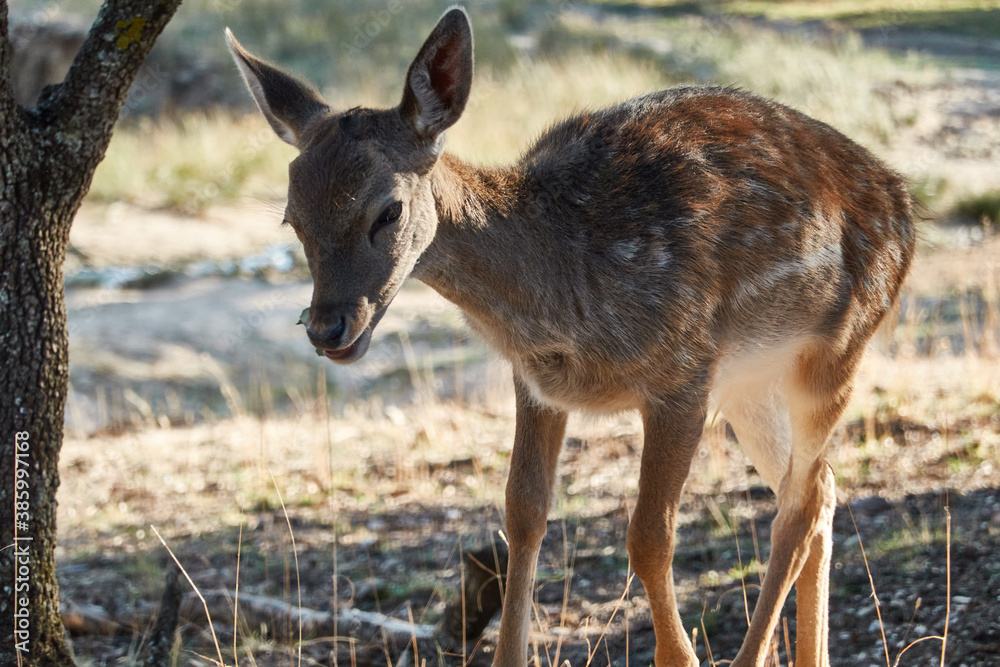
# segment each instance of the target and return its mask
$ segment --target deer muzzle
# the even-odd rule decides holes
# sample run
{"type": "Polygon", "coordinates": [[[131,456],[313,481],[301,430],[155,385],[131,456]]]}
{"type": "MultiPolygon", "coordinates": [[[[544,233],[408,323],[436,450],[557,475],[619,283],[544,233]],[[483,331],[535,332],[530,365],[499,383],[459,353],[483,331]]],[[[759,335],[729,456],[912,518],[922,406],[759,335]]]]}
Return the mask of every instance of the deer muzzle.
{"type": "Polygon", "coordinates": [[[340,364],[349,364],[362,358],[368,350],[374,328],[381,319],[386,307],[376,310],[372,304],[364,303],[357,307],[341,308],[313,308],[307,328],[307,334],[311,343],[329,359],[340,364]]]}

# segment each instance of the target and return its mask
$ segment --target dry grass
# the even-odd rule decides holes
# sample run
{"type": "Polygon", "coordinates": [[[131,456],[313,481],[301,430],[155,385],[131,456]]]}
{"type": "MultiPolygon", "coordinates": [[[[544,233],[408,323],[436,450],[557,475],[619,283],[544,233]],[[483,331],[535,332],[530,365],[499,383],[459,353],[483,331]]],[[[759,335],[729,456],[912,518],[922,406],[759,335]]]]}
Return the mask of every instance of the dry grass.
{"type": "MultiPolygon", "coordinates": [[[[263,471],[270,470],[282,481],[290,505],[308,506],[323,502],[338,489],[352,490],[339,500],[357,508],[387,496],[433,497],[435,482],[428,473],[436,464],[466,458],[478,460],[484,471],[501,473],[509,450],[514,414],[506,381],[482,395],[489,403],[460,403],[436,398],[426,385],[413,405],[385,407],[378,397],[349,404],[341,414],[329,417],[314,389],[305,386],[292,414],[249,415],[196,424],[189,428],[155,428],[156,414],[137,425],[133,411],[118,416],[118,422],[136,424],[140,429],[117,436],[88,435],[66,438],[62,464],[70,471],[63,486],[65,520],[60,522],[66,538],[73,538],[75,526],[85,531],[130,525],[128,502],[116,502],[130,490],[121,488],[120,469],[133,471],[126,485],[169,497],[162,514],[132,516],[136,530],[149,521],[169,523],[169,517],[209,515],[235,525],[242,510],[272,497],[269,480],[263,471]],[[392,467],[389,480],[370,473],[392,467]]],[[[970,352],[957,353],[940,339],[930,355],[917,354],[918,339],[927,332],[919,326],[904,324],[897,332],[893,357],[876,348],[870,351],[861,368],[853,399],[844,416],[847,423],[862,422],[869,447],[863,456],[887,459],[896,477],[913,481],[902,485],[912,490],[932,487],[943,480],[919,479],[926,460],[916,457],[892,460],[905,442],[892,442],[892,421],[901,419],[945,432],[950,421],[954,432],[936,440],[927,457],[942,456],[971,438],[978,440],[981,459],[996,462],[1000,438],[990,431],[959,435],[959,423],[990,416],[1000,395],[1000,358],[974,352],[984,346],[971,338],[964,344],[970,352]]],[[[730,451],[716,428],[706,432],[704,466],[693,476],[695,489],[732,485],[731,475],[743,465],[742,456],[730,451]]],[[[571,424],[570,438],[639,437],[640,426],[634,414],[611,419],[579,418],[571,424]]],[[[634,488],[619,486],[630,470],[607,471],[582,469],[568,488],[571,495],[595,485],[620,496],[633,494],[634,488]]],[[[464,488],[472,505],[501,504],[502,490],[465,479],[464,488]]],[[[859,465],[857,448],[843,447],[834,451],[843,476],[853,477],[859,465]]],[[[988,467],[972,467],[968,471],[982,486],[993,475],[988,467]]],[[[421,382],[422,372],[415,369],[411,375],[421,382]]],[[[998,333],[983,330],[980,338],[998,333]]]]}
{"type": "MultiPolygon", "coordinates": [[[[296,416],[242,417],[172,429],[142,429],[115,437],[67,438],[63,452],[59,525],[61,561],[73,563],[94,550],[151,559],[157,547],[148,525],[153,524],[175,550],[192,541],[216,540],[249,526],[255,552],[290,570],[289,559],[378,547],[382,558],[401,557],[424,539],[396,519],[422,513],[446,517],[437,532],[480,539],[499,529],[514,413],[509,400],[474,406],[441,401],[389,408],[374,399],[328,419],[320,404],[296,416]],[[286,507],[300,550],[280,534],[282,507],[286,507]]],[[[842,496],[849,499],[877,493],[887,497],[993,487],[1000,465],[1000,439],[970,392],[988,392],[995,413],[1000,392],[1000,361],[944,357],[931,362],[894,361],[875,352],[866,360],[846,426],[836,434],[833,458],[842,496]],[[900,417],[931,432],[914,431],[902,439],[892,431],[900,417]],[[857,433],[850,424],[872,418],[872,437],[857,433]],[[900,401],[888,414],[873,403],[900,401]]],[[[612,420],[573,420],[552,521],[563,523],[563,544],[543,560],[541,581],[562,591],[558,604],[550,597],[538,607],[535,645],[542,660],[559,652],[565,639],[586,640],[595,664],[613,664],[617,649],[601,643],[608,632],[617,637],[626,621],[648,614],[640,587],[629,589],[624,578],[608,591],[613,599],[586,612],[578,602],[595,598],[594,587],[569,586],[570,579],[594,579],[593,564],[579,571],[567,553],[594,550],[564,525],[582,526],[610,515],[626,516],[636,492],[640,425],[633,415],[612,420]]],[[[705,544],[746,541],[762,510],[738,500],[745,489],[761,483],[747,472],[747,459],[725,437],[721,422],[706,433],[685,494],[687,507],[681,518],[682,534],[714,514],[719,524],[705,544]],[[735,492],[737,502],[719,507],[715,498],[735,492]]],[[[756,580],[761,551],[749,545],[717,575],[679,584],[684,599],[702,600],[756,580]]],[[[390,599],[416,599],[422,611],[418,622],[435,622],[447,593],[437,577],[452,578],[455,570],[441,558],[429,574],[437,594],[422,602],[427,578],[409,573],[396,583],[390,599]]],[[[939,529],[906,531],[899,542],[888,542],[869,526],[861,528],[866,539],[875,534],[879,554],[914,550],[945,538],[939,529]]],[[[302,604],[317,608],[325,591],[313,579],[298,587],[293,576],[273,577],[269,589],[280,598],[309,594],[302,604]]],[[[209,590],[233,585],[205,568],[223,554],[211,551],[193,562],[195,584],[209,590]]],[[[387,576],[382,570],[375,580],[362,569],[327,564],[340,574],[341,586],[355,591],[387,576]]],[[[285,653],[281,644],[261,644],[248,629],[239,640],[241,654],[248,645],[265,656],[285,653]]],[[[623,545],[602,540],[605,557],[623,561],[623,545]]],[[[240,582],[245,591],[260,587],[259,575],[246,572],[240,582]]],[[[706,632],[710,642],[719,643],[716,611],[706,632]]],[[[681,539],[679,550],[700,548],[681,539]]]]}
{"type": "MultiPolygon", "coordinates": [[[[537,49],[542,56],[506,58],[503,65],[489,65],[496,57],[480,60],[469,109],[449,135],[449,149],[477,162],[491,163],[516,158],[545,127],[577,110],[598,107],[680,83],[711,83],[739,86],[785,102],[833,125],[853,138],[873,146],[885,143],[899,125],[914,119],[896,117],[880,88],[898,79],[913,85],[940,75],[928,62],[902,61],[884,53],[865,50],[858,39],[850,36],[834,44],[816,43],[804,36],[784,36],[735,24],[717,24],[695,16],[641,21],[611,18],[598,22],[584,13],[559,10],[541,15],[537,49]],[[667,47],[660,53],[649,44],[667,47]]],[[[159,123],[147,120],[119,127],[93,182],[90,201],[123,201],[193,213],[215,203],[256,198],[280,201],[287,187],[286,165],[296,152],[276,139],[260,118],[196,115],[159,123]]],[[[354,84],[339,84],[327,92],[335,107],[392,105],[398,100],[404,72],[364,77],[354,84]]],[[[338,66],[366,72],[373,64],[349,58],[338,66]]],[[[488,15],[483,18],[488,36],[496,29],[488,15]]],[[[402,63],[412,54],[401,51],[398,56],[402,63]]]]}
{"type": "Polygon", "coordinates": [[[912,57],[901,59],[884,52],[865,48],[857,35],[848,32],[835,38],[819,39],[807,32],[793,32],[783,35],[738,21],[714,20],[685,16],[639,21],[614,17],[596,22],[586,14],[566,16],[550,30],[552,40],[596,48],[612,39],[620,40],[617,45],[654,62],[678,82],[699,82],[738,86],[788,104],[827,123],[856,140],[875,148],[886,143],[900,125],[913,122],[913,118],[897,117],[883,91],[887,85],[900,80],[910,85],[926,84],[943,74],[932,62],[912,57]]]}
{"type": "Polygon", "coordinates": [[[461,157],[480,163],[500,163],[514,160],[546,129],[559,120],[575,113],[604,106],[648,92],[664,88],[675,82],[668,74],[649,62],[637,62],[621,54],[598,54],[585,57],[550,60],[522,61],[502,76],[487,71],[477,73],[469,106],[460,120],[448,134],[448,147],[461,157]]]}
{"type": "MultiPolygon", "coordinates": [[[[287,189],[287,165],[297,152],[280,141],[262,118],[255,114],[243,117],[191,115],[174,122],[148,120],[118,128],[104,161],[99,165],[88,199],[93,202],[124,201],[152,208],[165,207],[188,213],[200,212],[212,204],[239,201],[242,205],[255,199],[282,200],[287,189]]],[[[607,55],[578,60],[524,62],[503,74],[495,74],[487,68],[480,70],[467,112],[449,135],[449,146],[464,158],[487,163],[512,160],[552,122],[586,106],[597,107],[667,86],[671,82],[650,63],[637,63],[623,56],[607,55]]],[[[374,90],[349,93],[340,90],[331,102],[345,106],[360,104],[376,106],[393,102],[374,90]]]]}
{"type": "Polygon", "coordinates": [[[127,202],[151,208],[166,207],[186,213],[196,213],[217,202],[247,201],[256,198],[272,200],[283,198],[287,187],[287,164],[296,154],[294,149],[280,141],[262,118],[255,116],[234,119],[226,115],[193,114],[174,121],[154,121],[147,119],[117,129],[106,156],[96,171],[87,199],[98,202],[127,202]]]}

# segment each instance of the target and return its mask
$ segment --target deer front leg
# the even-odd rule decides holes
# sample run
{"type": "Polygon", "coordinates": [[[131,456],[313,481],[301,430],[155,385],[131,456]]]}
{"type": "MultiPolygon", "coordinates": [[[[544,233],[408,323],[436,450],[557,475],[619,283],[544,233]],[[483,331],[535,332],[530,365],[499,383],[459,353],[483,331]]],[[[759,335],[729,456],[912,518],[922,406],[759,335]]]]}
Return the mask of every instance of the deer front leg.
{"type": "Polygon", "coordinates": [[[673,584],[672,564],[676,513],[682,488],[699,441],[705,418],[704,409],[687,401],[670,401],[646,408],[643,415],[645,431],[637,503],[628,530],[627,541],[631,567],[643,583],[650,605],[656,639],[655,660],[657,667],[683,667],[696,666],[698,661],[684,631],[677,607],[673,584]]]}
{"type": "Polygon", "coordinates": [[[539,404],[515,374],[516,408],[516,430],[506,491],[506,531],[509,543],[508,574],[498,642],[493,664],[499,667],[518,667],[526,665],[530,616],[538,555],[546,529],[546,521],[550,506],[558,455],[562,444],[567,418],[566,412],[539,404]]]}

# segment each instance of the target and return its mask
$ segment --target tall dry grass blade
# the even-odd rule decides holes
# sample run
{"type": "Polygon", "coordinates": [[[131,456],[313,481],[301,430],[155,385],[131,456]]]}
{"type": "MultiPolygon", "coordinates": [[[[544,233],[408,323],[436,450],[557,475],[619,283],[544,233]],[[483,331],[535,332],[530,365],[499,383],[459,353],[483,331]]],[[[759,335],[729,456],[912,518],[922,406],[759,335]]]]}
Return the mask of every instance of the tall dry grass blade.
{"type": "MultiPolygon", "coordinates": [[[[265,423],[263,419],[258,419],[258,459],[257,464],[258,492],[263,506],[271,504],[267,501],[267,489],[265,471],[269,472],[267,439],[265,433],[265,423]]],[[[266,520],[263,523],[263,530],[264,586],[265,591],[270,590],[270,574],[271,570],[269,566],[270,552],[270,543],[269,538],[271,525],[270,521],[266,520]]]]}
{"type": "Polygon", "coordinates": [[[950,569],[951,571],[951,519],[949,506],[946,504],[944,508],[946,525],[946,595],[945,622],[942,640],[940,667],[944,667],[945,663],[946,651],[950,616],[951,582],[950,569]]]}
{"type": "MultiPolygon", "coordinates": [[[[332,579],[333,589],[333,624],[334,636],[339,636],[339,554],[339,537],[336,519],[334,522],[333,561],[333,575],[332,579]]],[[[339,667],[336,649],[333,653],[333,667],[339,667]]]]}
{"type": "MultiPolygon", "coordinates": [[[[480,637],[477,641],[468,657],[468,660],[463,662],[463,667],[471,663],[471,662],[477,653],[485,644],[485,637],[480,637]]],[[[439,663],[443,665],[443,662],[439,663]]]]}
{"type": "Polygon", "coordinates": [[[233,645],[234,655],[234,666],[238,667],[237,638],[238,640],[238,610],[239,580],[241,559],[242,533],[243,524],[241,521],[239,532],[235,586],[234,593],[234,610],[233,608],[234,619],[233,623],[234,629],[233,645]]]}
{"type": "Polygon", "coordinates": [[[112,429],[121,431],[128,427],[128,420],[124,408],[124,400],[122,391],[112,389],[111,394],[111,425],[112,429]]]}
{"type": "Polygon", "coordinates": [[[174,553],[162,537],[154,525],[150,525],[151,529],[168,552],[172,559],[178,567],[196,594],[202,602],[215,647],[217,651],[218,659],[217,664],[221,667],[226,667],[221,654],[221,649],[214,628],[207,602],[204,597],[174,553]]]}
{"type": "Polygon", "coordinates": [[[407,605],[407,611],[408,617],[411,627],[411,639],[413,648],[414,662],[415,667],[420,667],[421,663],[419,656],[419,648],[417,642],[415,624],[412,612],[412,608],[408,602],[407,605]]]}
{"type": "MultiPolygon", "coordinates": [[[[82,410],[80,407],[77,395],[71,382],[67,383],[67,404],[73,424],[72,433],[75,438],[81,439],[86,436],[87,429],[83,426],[85,418],[82,410]]],[[[20,660],[20,655],[18,652],[18,660],[20,660]]]]}
{"type": "Polygon", "coordinates": [[[714,655],[711,648],[708,634],[704,622],[704,615],[707,607],[707,603],[703,605],[703,610],[700,619],[700,625],[702,634],[704,638],[709,665],[711,667],[716,667],[716,663],[714,659],[714,655]]]}
{"type": "MultiPolygon", "coordinates": [[[[900,645],[906,645],[909,638],[909,634],[913,630],[917,615],[922,603],[922,598],[918,597],[917,598],[914,605],[914,610],[909,621],[908,621],[905,633],[900,641],[900,645]]],[[[898,665],[902,650],[897,654],[894,665],[898,665]]]]}
{"type": "Polygon", "coordinates": [[[760,554],[759,542],[755,524],[755,514],[750,491],[749,484],[745,490],[746,497],[751,514],[750,519],[750,524],[752,541],[754,548],[754,555],[758,565],[758,576],[761,586],[763,583],[763,569],[762,565],[763,561],[760,554]]]}
{"type": "Polygon", "coordinates": [[[258,667],[258,663],[256,661],[255,657],[252,652],[249,648],[245,649],[247,657],[250,660],[252,667],[258,667]]]}
{"type": "Polygon", "coordinates": [[[986,302],[986,315],[984,323],[984,340],[985,356],[990,359],[997,359],[1000,355],[1000,262],[993,262],[990,266],[990,279],[987,283],[985,298],[986,302]]]}
{"type": "Polygon", "coordinates": [[[408,335],[405,329],[401,329],[397,334],[401,345],[406,365],[414,391],[415,395],[421,399],[428,399],[426,388],[420,373],[419,368],[413,348],[408,335]]]}
{"type": "MultiPolygon", "coordinates": [[[[299,565],[296,544],[293,530],[290,523],[290,519],[279,488],[273,475],[269,469],[271,479],[286,521],[292,546],[295,568],[298,608],[302,609],[302,601],[299,565]]],[[[302,620],[300,612],[298,626],[297,665],[301,667],[302,655],[302,620]]]]}
{"type": "MultiPolygon", "coordinates": [[[[496,546],[495,540],[491,542],[491,547],[493,552],[494,562],[497,566],[498,570],[498,575],[497,580],[501,599],[504,599],[504,584],[503,577],[500,576],[499,569],[500,558],[496,546]]],[[[504,531],[498,529],[497,534],[509,548],[509,544],[506,537],[503,532],[504,531]]]]}
{"type": "Polygon", "coordinates": [[[210,353],[204,352],[199,356],[205,369],[215,380],[232,416],[239,417],[245,415],[245,406],[242,398],[223,366],[210,353]]]}
{"type": "Polygon", "coordinates": [[[792,658],[792,646],[790,642],[787,617],[783,615],[782,619],[783,633],[786,649],[786,657],[787,667],[794,667],[794,662],[792,658]]]}
{"type": "Polygon", "coordinates": [[[464,341],[463,336],[457,332],[453,334],[453,357],[454,379],[454,389],[455,399],[459,407],[465,407],[465,384],[464,361],[464,341]]]}
{"type": "Polygon", "coordinates": [[[373,564],[370,550],[370,546],[366,544],[365,548],[365,552],[368,569],[370,583],[371,583],[374,596],[374,600],[377,613],[382,614],[380,599],[378,593],[377,583],[375,578],[373,564]]]}
{"type": "Polygon", "coordinates": [[[195,651],[187,651],[191,654],[206,661],[211,664],[217,664],[215,660],[208,656],[202,654],[195,651]]]}
{"type": "Polygon", "coordinates": [[[317,399],[321,402],[325,427],[326,443],[327,479],[326,488],[329,495],[334,485],[334,456],[328,393],[327,388],[327,380],[325,368],[321,367],[317,373],[317,399]]]}
{"type": "Polygon", "coordinates": [[[977,337],[974,330],[975,326],[970,309],[972,295],[968,292],[958,298],[960,317],[962,327],[964,355],[968,358],[974,358],[979,356],[979,347],[977,344],[977,337]]]}
{"type": "Polygon", "coordinates": [[[776,667],[780,667],[779,644],[779,637],[777,628],[776,628],[770,639],[770,644],[772,664],[776,667]]]}
{"type": "MultiPolygon", "coordinates": [[[[283,576],[283,590],[287,596],[291,589],[292,561],[288,556],[287,551],[283,548],[282,555],[283,566],[282,570],[283,576]]],[[[284,619],[286,636],[292,636],[292,628],[294,621],[294,614],[289,614],[284,619]]],[[[289,655],[288,667],[295,667],[294,656],[294,650],[289,655]]]]}
{"type": "MultiPolygon", "coordinates": [[[[465,589],[465,567],[460,567],[460,589],[462,592],[461,600],[462,616],[462,663],[463,667],[467,664],[466,645],[467,636],[466,635],[466,619],[467,617],[465,589]]],[[[459,561],[460,565],[464,564],[463,544],[460,535],[459,542],[459,561]]]]}
{"type": "MultiPolygon", "coordinates": [[[[548,636],[548,628],[547,617],[543,617],[538,603],[537,594],[538,591],[536,586],[532,601],[532,610],[538,626],[538,633],[544,635],[548,636]]],[[[531,640],[534,654],[535,667],[542,667],[542,663],[539,651],[538,638],[531,640]]],[[[543,648],[548,666],[552,667],[552,661],[551,656],[548,651],[548,645],[547,641],[543,648]]]]}
{"type": "MultiPolygon", "coordinates": [[[[566,528],[565,517],[561,521],[561,527],[563,539],[563,551],[564,587],[562,605],[560,612],[559,628],[565,628],[572,580],[576,554],[576,540],[574,540],[574,546],[572,556],[570,556],[568,538],[566,528]]],[[[565,635],[560,633],[557,639],[557,643],[553,660],[553,664],[559,664],[559,660],[562,645],[565,635]]],[[[627,650],[626,652],[626,663],[627,661],[627,650]]]]}
{"type": "Polygon", "coordinates": [[[631,584],[636,576],[629,565],[627,572],[627,580],[625,590],[617,602],[608,620],[604,626],[592,651],[588,651],[588,658],[586,664],[588,667],[592,662],[593,658],[602,641],[607,644],[605,638],[608,630],[622,604],[628,594],[631,584]]]}
{"type": "MultiPolygon", "coordinates": [[[[377,584],[374,572],[373,563],[371,555],[370,546],[366,545],[365,552],[368,568],[370,581],[373,589],[376,612],[382,614],[377,584]]],[[[388,666],[392,667],[392,663],[391,656],[388,644],[390,639],[384,629],[381,631],[382,641],[382,646],[388,666]]],[[[395,646],[395,639],[393,638],[394,649],[398,647],[395,646]]]]}
{"type": "Polygon", "coordinates": [[[625,625],[625,666],[629,667],[630,655],[630,612],[631,608],[630,599],[630,590],[626,587],[626,600],[628,603],[626,606],[624,615],[625,625]]]}
{"type": "Polygon", "coordinates": [[[862,539],[850,504],[847,505],[849,511],[858,541],[861,552],[872,592],[872,596],[875,602],[875,608],[884,651],[886,666],[891,667],[885,631],[880,609],[880,605],[874,583],[870,568],[863,545],[862,539]]]}
{"type": "Polygon", "coordinates": [[[380,633],[382,637],[382,646],[386,661],[387,667],[393,667],[391,656],[388,645],[388,639],[387,634],[383,629],[380,633]]]}
{"type": "Polygon", "coordinates": [[[733,534],[736,547],[739,567],[741,588],[744,604],[744,609],[748,629],[750,625],[750,615],[748,599],[746,591],[745,574],[744,567],[742,562],[741,549],[738,538],[738,534],[737,521],[732,511],[733,505],[731,498],[729,498],[730,508],[730,519],[729,524],[733,534]]]}
{"type": "Polygon", "coordinates": [[[100,430],[109,426],[107,410],[107,404],[106,389],[103,384],[95,387],[96,401],[96,419],[95,430],[100,430]]]}
{"type": "Polygon", "coordinates": [[[938,635],[933,635],[931,636],[926,636],[916,639],[901,650],[892,666],[895,667],[899,667],[901,657],[911,648],[925,641],[932,640],[940,640],[944,642],[945,637],[938,635]]]}

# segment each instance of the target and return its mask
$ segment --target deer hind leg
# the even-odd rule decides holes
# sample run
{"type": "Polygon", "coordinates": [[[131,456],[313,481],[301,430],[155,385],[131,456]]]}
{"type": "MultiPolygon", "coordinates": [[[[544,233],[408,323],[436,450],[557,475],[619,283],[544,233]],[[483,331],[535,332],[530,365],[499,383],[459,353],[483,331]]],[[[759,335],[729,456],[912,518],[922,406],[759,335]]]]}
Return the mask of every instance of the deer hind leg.
{"type": "Polygon", "coordinates": [[[828,363],[826,354],[801,355],[779,386],[770,387],[769,399],[751,398],[739,402],[741,409],[731,409],[731,423],[758,469],[773,488],[777,485],[778,513],[772,527],[770,558],[762,588],[745,641],[733,665],[737,667],[762,666],[785,599],[793,583],[798,587],[796,665],[803,667],[826,667],[829,663],[827,650],[829,575],[833,515],[836,502],[834,476],[826,458],[827,440],[850,395],[850,381],[857,361],[841,358],[828,363]],[[786,455],[783,474],[778,478],[780,455],[786,455]]]}
{"type": "Polygon", "coordinates": [[[826,443],[832,430],[847,404],[853,388],[853,381],[864,345],[855,342],[847,354],[837,356],[821,353],[805,359],[796,367],[793,379],[805,400],[802,409],[798,410],[797,429],[816,438],[823,438],[823,455],[816,461],[826,489],[829,519],[819,527],[809,546],[809,554],[796,583],[797,597],[795,664],[805,667],[829,667],[828,633],[829,629],[829,582],[832,545],[832,520],[836,501],[833,471],[825,457],[826,443]],[[809,398],[817,396],[826,398],[823,404],[809,398]]]}
{"type": "Polygon", "coordinates": [[[809,546],[809,554],[796,582],[797,595],[795,664],[807,667],[829,667],[828,631],[829,583],[832,546],[832,527],[817,532],[809,546]]]}
{"type": "Polygon", "coordinates": [[[644,409],[644,444],[641,462],[638,497],[628,531],[627,542],[631,566],[644,585],[651,609],[656,639],[655,662],[658,667],[688,667],[697,665],[698,661],[684,630],[677,608],[673,584],[672,564],[676,513],[682,488],[704,424],[705,412],[702,407],[673,401],[644,409]]]}

